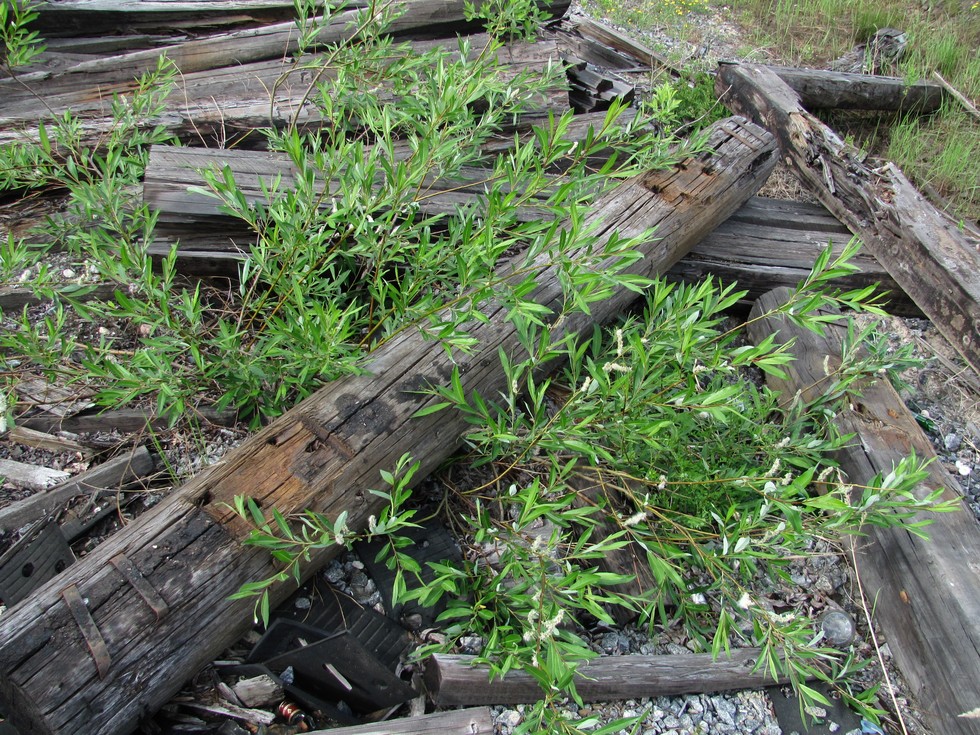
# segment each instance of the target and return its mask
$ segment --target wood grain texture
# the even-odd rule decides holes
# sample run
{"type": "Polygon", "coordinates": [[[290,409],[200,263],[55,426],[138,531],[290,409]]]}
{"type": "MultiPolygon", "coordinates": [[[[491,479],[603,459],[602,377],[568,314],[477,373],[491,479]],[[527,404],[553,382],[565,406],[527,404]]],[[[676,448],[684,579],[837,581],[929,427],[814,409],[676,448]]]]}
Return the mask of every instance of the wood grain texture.
{"type": "Polygon", "coordinates": [[[715,88],[726,104],[770,129],[780,142],[781,151],[824,205],[852,230],[936,327],[975,370],[980,371],[980,250],[955,224],[923,198],[894,164],[888,163],[875,168],[863,161],[857,152],[801,106],[798,96],[770,70],[758,65],[720,64],[715,88]]]}
{"type": "Polygon", "coordinates": [[[809,110],[826,109],[871,110],[913,112],[921,114],[937,111],[950,96],[940,84],[922,81],[910,83],[901,78],[884,76],[773,66],[768,68],[797,93],[803,106],[809,110]]]}
{"type": "MultiPolygon", "coordinates": [[[[759,657],[760,649],[736,649],[715,659],[709,654],[602,656],[582,664],[575,682],[577,693],[588,702],[680,695],[762,687],[781,683],[785,680],[774,681],[764,667],[758,671],[753,670],[759,657]]],[[[507,705],[537,702],[541,697],[541,686],[531,675],[519,670],[511,670],[504,676],[489,680],[489,668],[475,665],[473,656],[436,654],[425,662],[424,680],[430,697],[440,706],[477,705],[507,705]]]]}
{"type": "MultiPolygon", "coordinates": [[[[865,594],[919,710],[928,717],[932,731],[952,735],[980,735],[980,721],[959,716],[980,706],[980,692],[976,685],[980,664],[980,528],[964,503],[958,512],[928,516],[934,521],[927,529],[930,541],[920,539],[901,529],[865,528],[868,537],[853,539],[865,594]]],[[[860,396],[853,397],[848,407],[838,412],[834,422],[842,434],[855,434],[855,438],[836,456],[850,483],[867,484],[877,473],[888,474],[898,461],[914,452],[920,459],[931,460],[928,477],[917,493],[920,497],[933,489],[942,488],[944,498],[962,502],[962,491],[937,458],[929,440],[888,382],[880,381],[862,387],[860,396]]],[[[749,338],[756,341],[775,331],[779,344],[795,337],[796,361],[786,366],[788,380],[767,376],[769,385],[787,400],[800,390],[805,400],[815,398],[827,387],[824,358],[832,369],[840,364],[844,327],[829,327],[823,337],[792,325],[788,320],[771,316],[749,325],[749,338]]],[[[753,309],[753,316],[763,315],[786,300],[786,291],[777,290],[764,295],[753,309]]]]}
{"type": "MultiPolygon", "coordinates": [[[[279,190],[291,188],[297,172],[286,154],[255,151],[158,146],[152,146],[144,180],[144,200],[159,214],[158,229],[162,237],[199,230],[202,225],[229,233],[241,232],[246,242],[249,237],[241,228],[240,222],[222,213],[220,200],[188,189],[192,186],[201,187],[205,184],[200,172],[204,170],[220,173],[226,169],[232,173],[238,189],[248,202],[269,205],[276,195],[273,185],[277,178],[281,179],[279,190]]],[[[458,207],[480,205],[488,182],[493,180],[493,170],[465,166],[456,177],[430,175],[421,182],[418,195],[419,211],[427,215],[454,214],[458,207]]],[[[316,190],[323,195],[321,209],[329,210],[332,198],[343,190],[342,173],[336,179],[324,181],[316,190]]],[[[517,214],[519,221],[536,221],[546,216],[546,193],[537,197],[541,205],[521,207],[517,214]]],[[[385,173],[380,170],[371,184],[379,188],[383,185],[385,173]]],[[[214,243],[229,251],[234,247],[227,237],[214,243]]]]}
{"type": "MultiPolygon", "coordinates": [[[[517,333],[502,307],[490,302],[482,310],[490,318],[471,327],[477,348],[454,361],[415,329],[397,334],[364,364],[364,373],[331,383],[275,421],[0,618],[0,707],[24,733],[120,734],[134,729],[140,717],[168,700],[186,678],[241,635],[251,623],[251,600],[228,600],[242,583],[267,577],[276,571],[266,552],[241,544],[249,528],[226,507],[237,495],[249,495],[266,508],[275,507],[288,514],[308,507],[332,517],[346,510],[351,528],[362,528],[381,501],[367,491],[379,485],[379,474],[407,452],[420,462],[419,480],[435,468],[456,446],[467,425],[461,416],[439,413],[413,419],[414,413],[439,399],[419,392],[427,386],[445,384],[456,366],[466,393],[478,389],[489,396],[505,388],[497,350],[517,351],[517,333]],[[59,592],[72,584],[77,585],[107,646],[112,664],[102,679],[59,592]],[[108,561],[123,552],[168,606],[169,614],[160,619],[108,561]]],[[[775,165],[776,145],[769,134],[744,120],[732,118],[713,126],[709,150],[666,171],[650,172],[625,182],[593,205],[588,217],[601,241],[616,233],[632,237],[657,226],[657,238],[643,245],[644,258],[629,266],[636,273],[652,274],[665,269],[763,183],[775,165]]],[[[580,332],[619,313],[635,296],[624,289],[594,306],[592,315],[576,314],[555,325],[556,334],[580,332]]],[[[537,286],[530,297],[554,311],[564,300],[555,267],[541,261],[537,286]]],[[[306,576],[336,553],[336,546],[319,552],[305,569],[306,576]]],[[[285,598],[294,586],[285,584],[272,588],[273,603],[285,598]]]]}
{"type": "MultiPolygon", "coordinates": [[[[296,70],[314,59],[309,55],[298,60],[283,51],[296,39],[295,24],[288,22],[180,44],[94,59],[63,69],[28,72],[14,80],[0,79],[0,91],[6,102],[0,110],[0,144],[29,140],[38,141],[37,121],[69,110],[82,122],[81,144],[96,145],[112,126],[111,105],[114,95],[131,95],[137,85],[136,77],[155,66],[163,50],[181,71],[166,111],[152,122],[185,140],[222,142],[256,128],[285,125],[296,115],[302,125],[319,126],[322,122],[316,109],[305,99],[311,72],[296,70]]],[[[410,41],[419,52],[444,47],[451,57],[460,53],[456,31],[447,29],[446,37],[437,37],[443,22],[432,17],[444,17],[446,22],[462,20],[463,0],[421,0],[416,8],[396,22],[397,28],[406,32],[422,29],[426,38],[410,41]]],[[[542,74],[546,65],[561,63],[554,40],[544,40],[508,44],[500,53],[500,77],[506,81],[521,73],[542,74]]],[[[529,110],[568,110],[567,91],[558,86],[529,105],[529,110]]],[[[338,41],[351,35],[350,17],[331,24],[324,29],[322,43],[338,41]]],[[[481,33],[473,36],[473,57],[480,53],[481,33]]]]}
{"type": "MultiPolygon", "coordinates": [[[[158,58],[163,51],[183,74],[266,60],[280,60],[292,56],[298,48],[298,35],[295,21],[290,18],[281,22],[228,32],[210,33],[200,38],[167,44],[163,47],[140,50],[87,60],[56,72],[42,71],[24,74],[19,81],[0,78],[0,90],[9,95],[8,103],[32,99],[34,93],[43,95],[50,106],[52,96],[98,87],[109,91],[114,84],[131,84],[134,78],[156,66],[158,58]]],[[[465,22],[463,0],[399,0],[406,11],[391,22],[388,33],[396,37],[410,32],[417,38],[442,36],[455,42],[456,32],[463,29],[478,30],[477,25],[465,22]]],[[[316,40],[320,45],[333,44],[355,37],[355,30],[366,21],[364,2],[341,12],[320,28],[316,40]]],[[[158,3],[126,2],[129,12],[161,12],[163,6],[174,6],[170,13],[181,12],[178,3],[158,3]]],[[[559,0],[546,6],[558,17],[568,8],[568,1],[559,0]]],[[[218,10],[225,3],[214,3],[211,9],[203,3],[186,3],[183,5],[200,5],[199,11],[218,10]]],[[[81,6],[73,3],[74,12],[81,12],[81,6]]],[[[69,6],[59,4],[66,13],[69,6]]],[[[116,10],[125,16],[125,10],[116,10]]]]}
{"type": "MultiPolygon", "coordinates": [[[[159,215],[149,253],[160,259],[177,246],[178,266],[182,272],[203,276],[237,277],[240,263],[256,236],[239,221],[221,213],[216,199],[188,192],[188,187],[204,185],[200,170],[219,170],[227,166],[249,202],[267,202],[262,186],[271,186],[276,176],[281,174],[286,182],[296,173],[285,155],[256,151],[155,146],[151,151],[144,181],[144,199],[159,215]]],[[[451,212],[456,205],[474,205],[483,194],[482,182],[492,173],[486,169],[472,167],[464,170],[462,181],[427,179],[428,195],[421,203],[427,213],[451,212]]],[[[488,159],[513,149],[516,138],[527,144],[533,127],[550,126],[547,114],[519,116],[513,131],[502,131],[484,143],[480,150],[488,159]]],[[[606,112],[574,115],[564,134],[566,141],[582,141],[605,122],[606,112]]],[[[526,220],[542,216],[542,210],[528,205],[517,212],[517,219],[526,220]]],[[[400,160],[413,154],[407,146],[394,149],[394,159],[400,160]]],[[[628,124],[635,113],[625,111],[622,121],[628,124]]]]}
{"type": "MultiPolygon", "coordinates": [[[[752,197],[740,209],[705,238],[665,275],[670,279],[698,282],[712,276],[726,284],[736,282],[739,290],[747,290],[748,307],[763,293],[780,286],[794,287],[808,275],[819,253],[831,243],[834,253],[839,253],[853,236],[823,205],[752,197]]],[[[855,273],[833,281],[834,288],[853,289],[876,284],[885,295],[884,304],[889,313],[905,316],[921,316],[922,312],[867,249],[863,248],[851,262],[860,269],[855,273]]]]}

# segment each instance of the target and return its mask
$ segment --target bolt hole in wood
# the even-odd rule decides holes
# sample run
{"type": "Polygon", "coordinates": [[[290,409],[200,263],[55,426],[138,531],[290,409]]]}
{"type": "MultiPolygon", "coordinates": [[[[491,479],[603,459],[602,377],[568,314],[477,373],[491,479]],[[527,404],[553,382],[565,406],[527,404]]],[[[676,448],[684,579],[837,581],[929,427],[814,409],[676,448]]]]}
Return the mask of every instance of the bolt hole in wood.
{"type": "Polygon", "coordinates": [[[33,563],[26,563],[22,568],[22,577],[28,578],[32,576],[35,570],[33,563]]]}

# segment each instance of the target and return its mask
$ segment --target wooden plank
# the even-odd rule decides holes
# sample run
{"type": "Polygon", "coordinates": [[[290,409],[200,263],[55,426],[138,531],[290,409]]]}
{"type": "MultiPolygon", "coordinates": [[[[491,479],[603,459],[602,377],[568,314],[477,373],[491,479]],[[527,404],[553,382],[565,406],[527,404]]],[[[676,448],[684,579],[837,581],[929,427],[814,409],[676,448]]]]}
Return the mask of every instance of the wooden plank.
{"type": "MultiPolygon", "coordinates": [[[[255,237],[242,230],[235,231],[236,220],[222,213],[220,200],[188,190],[190,186],[203,186],[200,170],[221,171],[227,167],[232,172],[239,190],[249,203],[270,204],[267,192],[276,178],[281,177],[286,184],[296,176],[295,170],[286,154],[236,150],[152,146],[144,180],[144,201],[160,214],[158,228],[162,237],[180,237],[187,231],[197,230],[204,224],[223,229],[232,236],[214,244],[227,249],[238,249],[232,240],[237,233],[239,243],[255,237]]],[[[494,172],[487,169],[468,167],[452,178],[436,175],[428,176],[421,184],[419,208],[426,215],[453,214],[459,206],[478,205],[494,172]]],[[[545,193],[538,197],[543,207],[525,206],[516,213],[519,221],[534,221],[546,216],[545,193]]],[[[325,191],[321,208],[330,209],[330,196],[340,191],[343,184],[340,177],[322,182],[320,191],[325,191]]],[[[378,186],[383,185],[384,171],[377,174],[378,186]]]]}
{"type": "MultiPolygon", "coordinates": [[[[25,115],[25,109],[47,110],[48,114],[77,109],[95,96],[102,100],[109,100],[114,92],[130,92],[137,76],[156,67],[160,55],[164,52],[182,75],[263,61],[290,59],[298,48],[298,34],[293,19],[280,23],[199,38],[169,45],[84,61],[66,69],[22,73],[17,78],[0,79],[0,88],[6,100],[4,119],[25,115]],[[38,108],[38,96],[44,97],[45,107],[38,108]]],[[[456,46],[456,31],[471,24],[465,23],[465,0],[404,0],[408,11],[392,21],[388,33],[394,37],[422,30],[429,39],[441,35],[448,48],[456,46]]],[[[349,9],[340,13],[318,31],[318,44],[334,44],[354,37],[356,30],[365,20],[361,9],[349,9]]],[[[568,0],[557,0],[550,8],[559,16],[567,9],[568,0]]]]}
{"type": "Polygon", "coordinates": [[[66,472],[7,459],[0,458],[0,477],[6,483],[10,483],[22,488],[38,491],[45,491],[68,479],[70,475],[66,472]]]}
{"type": "MultiPolygon", "coordinates": [[[[203,276],[237,277],[239,265],[256,237],[239,222],[222,214],[214,198],[188,194],[187,187],[203,185],[198,169],[228,165],[250,201],[264,201],[262,184],[270,184],[276,175],[293,176],[293,170],[284,155],[259,152],[157,147],[152,150],[144,181],[144,198],[159,214],[154,243],[149,246],[149,253],[158,259],[168,254],[173,246],[178,245],[178,266],[183,272],[203,276]]],[[[549,125],[548,115],[521,115],[510,134],[504,131],[482,145],[482,151],[488,159],[513,148],[515,138],[527,142],[534,128],[549,125]]],[[[483,193],[480,186],[426,199],[426,211],[432,213],[445,211],[455,204],[471,203],[483,193]]],[[[565,133],[565,141],[582,141],[605,121],[605,113],[589,113],[574,116],[565,133]]],[[[490,175],[485,169],[471,168],[464,172],[470,182],[481,182],[490,175]]],[[[518,218],[525,219],[541,214],[528,207],[518,213],[518,218]]],[[[412,154],[406,147],[395,151],[396,160],[412,154]]],[[[623,122],[628,123],[636,114],[625,110],[623,122]]],[[[442,189],[460,189],[459,185],[443,183],[442,189]]]]}
{"type": "Polygon", "coordinates": [[[630,68],[617,60],[625,57],[633,60],[632,67],[634,71],[645,68],[666,70],[675,77],[685,76],[668,58],[616,29],[601,22],[580,14],[576,14],[566,20],[562,21],[559,27],[568,40],[577,37],[582,39],[587,43],[574,46],[574,51],[585,60],[601,65],[608,65],[612,68],[622,70],[630,68]],[[600,53],[603,46],[616,54],[614,55],[600,53]]]}
{"type": "MultiPolygon", "coordinates": [[[[253,133],[255,128],[287,126],[295,118],[302,127],[317,127],[323,123],[319,111],[306,100],[307,85],[291,74],[296,65],[294,59],[280,57],[181,74],[167,111],[152,123],[183,139],[218,148],[253,133]]],[[[132,77],[111,70],[104,73],[121,80],[94,83],[91,75],[84,76],[82,81],[54,79],[48,84],[34,83],[35,92],[43,94],[48,114],[70,110],[81,122],[81,144],[96,145],[112,126],[111,101],[113,95],[132,93],[136,85],[132,77]]],[[[0,92],[8,98],[0,113],[0,144],[38,140],[37,121],[40,117],[36,94],[24,95],[17,89],[5,89],[0,85],[0,92]]],[[[559,55],[554,40],[540,40],[536,42],[519,42],[505,46],[499,53],[502,64],[497,71],[504,82],[524,73],[541,74],[547,66],[559,63],[559,55]]],[[[530,103],[527,112],[565,112],[568,108],[567,90],[560,83],[530,103]]],[[[451,56],[459,53],[457,40],[436,39],[431,41],[414,41],[413,46],[420,51],[446,46],[451,56]]],[[[382,90],[377,95],[383,101],[396,102],[395,96],[382,90]]],[[[479,43],[470,48],[473,56],[479,55],[479,43]]],[[[335,71],[328,70],[323,77],[325,82],[335,71]]]]}
{"type": "MultiPolygon", "coordinates": [[[[7,313],[20,312],[26,307],[33,306],[44,303],[44,299],[37,295],[34,289],[26,287],[10,286],[0,287],[0,310],[7,313]]],[[[73,287],[62,291],[56,289],[56,294],[61,293],[81,301],[94,300],[111,298],[118,286],[114,284],[95,284],[90,286],[82,287],[82,290],[73,287]]]]}
{"type": "MultiPolygon", "coordinates": [[[[221,216],[216,199],[187,193],[187,187],[202,184],[197,170],[209,165],[230,166],[250,202],[263,200],[261,181],[269,183],[276,174],[291,175],[291,169],[283,157],[269,153],[154,147],[146,173],[144,197],[160,214],[157,239],[148,251],[157,259],[165,257],[178,242],[178,266],[182,271],[204,277],[219,276],[235,278],[254,235],[237,225],[235,220],[221,216]]],[[[837,253],[849,242],[852,233],[821,205],[752,197],[734,214],[712,232],[666,273],[668,278],[696,282],[711,276],[748,290],[749,305],[763,293],[777,286],[795,286],[807,276],[819,252],[832,242],[837,253]]],[[[860,271],[834,282],[835,287],[847,289],[876,284],[890,295],[886,303],[890,313],[906,316],[921,316],[921,312],[873,256],[864,249],[854,260],[860,271]]],[[[480,181],[489,174],[474,168],[466,173],[470,181],[480,181]]],[[[537,213],[529,210],[522,218],[530,219],[537,213]]],[[[432,213],[445,208],[432,206],[432,213]]]]}
{"type": "MultiPolygon", "coordinates": [[[[380,469],[389,469],[407,452],[419,462],[418,480],[430,472],[454,449],[467,424],[460,415],[441,413],[412,418],[439,399],[420,392],[425,386],[445,384],[456,368],[464,390],[495,394],[505,384],[497,350],[518,350],[518,332],[501,305],[491,302],[481,308],[488,321],[475,321],[469,333],[476,342],[472,352],[453,358],[416,330],[401,331],[366,360],[363,373],[336,380],[276,420],[0,618],[0,706],[15,725],[36,733],[70,732],[81,735],[129,732],[145,714],[169,699],[187,677],[229,645],[251,624],[252,601],[228,599],[243,582],[266,578],[278,570],[265,551],[241,544],[249,527],[228,508],[236,496],[247,494],[263,507],[289,514],[308,508],[334,518],[345,510],[350,528],[363,528],[382,501],[367,491],[378,486],[380,469]],[[103,679],[59,592],[77,584],[105,641],[112,663],[103,679]],[[160,620],[108,562],[124,552],[172,611],[160,620]]],[[[650,172],[629,180],[593,204],[586,217],[601,243],[616,233],[629,238],[656,228],[656,237],[639,249],[645,256],[630,264],[628,271],[647,275],[663,270],[761,185],[776,163],[776,150],[771,136],[748,122],[733,117],[712,127],[708,150],[666,171],[650,172]]],[[[620,312],[635,296],[625,288],[592,307],[592,315],[572,314],[552,326],[556,336],[582,332],[620,312]]],[[[538,260],[538,286],[527,296],[554,312],[565,300],[556,268],[538,260]]],[[[340,550],[334,546],[317,552],[302,572],[305,577],[340,550]]],[[[285,598],[295,586],[287,582],[270,589],[273,604],[285,598]]]]}
{"type": "Polygon", "coordinates": [[[34,409],[42,410],[51,415],[60,419],[70,416],[94,405],[90,398],[91,392],[79,387],[71,388],[55,385],[40,377],[24,376],[15,384],[15,391],[18,395],[18,406],[26,405],[34,409]]]}
{"type": "MultiPolygon", "coordinates": [[[[795,286],[806,277],[821,250],[831,242],[838,253],[851,238],[851,233],[820,205],[752,197],[739,210],[707,236],[664,275],[670,279],[697,283],[711,276],[725,283],[737,283],[739,289],[748,291],[745,301],[746,311],[762,293],[779,286],[795,286]]],[[[177,245],[177,266],[181,272],[203,277],[224,277],[236,279],[254,236],[231,220],[199,220],[175,226],[164,213],[156,241],[147,250],[156,260],[162,259],[177,245]]],[[[891,314],[920,317],[922,313],[867,250],[863,250],[851,261],[860,268],[858,272],[832,282],[835,288],[850,289],[878,284],[880,291],[888,294],[884,305],[891,314]]],[[[156,177],[152,166],[147,172],[156,177]]]]}
{"type": "MultiPolygon", "coordinates": [[[[151,429],[161,430],[169,427],[170,423],[167,419],[156,415],[152,409],[128,408],[107,410],[95,409],[63,418],[49,415],[17,417],[17,424],[39,431],[67,431],[74,434],[99,432],[107,432],[136,433],[151,429]]],[[[233,426],[237,419],[237,412],[233,409],[218,410],[208,406],[188,408],[186,415],[188,419],[221,426],[233,426]]]]}
{"type": "Polygon", "coordinates": [[[131,451],[107,461],[70,479],[67,473],[61,473],[60,485],[44,487],[34,495],[0,508],[0,530],[7,531],[18,529],[27,524],[39,520],[52,513],[77,495],[83,495],[105,488],[118,487],[152,473],[154,466],[153,459],[146,447],[139,447],[131,451]]]}
{"type": "MultiPolygon", "coordinates": [[[[696,282],[712,276],[726,283],[737,283],[740,290],[747,290],[747,309],[762,293],[780,286],[795,287],[807,276],[820,252],[829,244],[833,244],[835,253],[839,253],[852,237],[851,232],[821,205],[753,197],[737,212],[712,232],[666,274],[669,279],[696,282]]],[[[885,305],[890,314],[921,317],[921,312],[867,249],[862,249],[852,261],[860,271],[832,282],[835,288],[852,289],[877,284],[881,292],[888,294],[885,305]]]]}
{"type": "Polygon", "coordinates": [[[715,87],[725,103],[768,126],[779,140],[782,152],[825,206],[852,230],[936,327],[975,370],[980,371],[980,253],[957,226],[922,197],[894,164],[888,163],[876,168],[863,161],[857,152],[801,106],[797,94],[766,67],[724,63],[720,65],[715,87]]]}
{"type": "Polygon", "coordinates": [[[87,447],[81,443],[45,432],[40,432],[18,425],[10,429],[4,437],[8,441],[19,444],[58,453],[65,452],[74,452],[81,456],[91,453],[91,448],[87,447]]]}
{"type": "MultiPolygon", "coordinates": [[[[84,34],[117,34],[121,28],[136,29],[155,29],[168,32],[201,27],[219,27],[223,25],[287,20],[296,14],[292,0],[43,0],[36,5],[39,16],[32,24],[47,39],[84,34]]],[[[350,0],[348,5],[353,8],[365,6],[363,0],[350,0]]]]}
{"type": "MultiPolygon", "coordinates": [[[[778,681],[773,680],[765,667],[753,672],[760,653],[759,648],[733,649],[730,654],[713,658],[711,654],[648,655],[602,656],[581,664],[575,682],[576,690],[583,701],[589,702],[690,694],[757,688],[786,682],[785,678],[778,681]]],[[[490,681],[488,667],[475,665],[473,656],[436,654],[425,662],[424,678],[429,695],[438,706],[481,705],[507,705],[537,702],[542,696],[540,683],[525,671],[513,670],[490,681]]]]}
{"type": "MultiPolygon", "coordinates": [[[[899,460],[913,453],[921,459],[930,461],[929,475],[915,494],[920,497],[937,488],[943,488],[943,498],[961,503],[959,512],[931,516],[928,542],[901,529],[866,528],[867,537],[852,539],[867,603],[880,624],[917,709],[931,720],[930,730],[951,735],[980,735],[980,720],[961,716],[980,707],[980,690],[975,686],[980,666],[980,529],[963,501],[961,489],[936,456],[931,443],[887,380],[865,385],[833,418],[839,432],[856,436],[836,457],[849,482],[865,486],[876,474],[888,474],[899,460]]],[[[840,365],[845,326],[828,326],[824,337],[794,326],[789,320],[772,316],[749,324],[749,338],[757,342],[774,331],[780,344],[794,338],[796,361],[786,366],[787,381],[768,375],[766,381],[788,401],[800,390],[805,401],[814,399],[830,387],[825,365],[833,370],[840,365]]],[[[785,301],[786,290],[776,290],[761,297],[751,315],[758,318],[785,301]]]]}
{"type": "MultiPolygon", "coordinates": [[[[570,486],[575,492],[575,507],[598,506],[606,510],[592,517],[595,525],[591,527],[594,538],[602,539],[614,534],[621,528],[615,519],[614,513],[625,507],[622,489],[617,484],[622,478],[607,478],[598,470],[594,472],[581,472],[571,479],[570,486]]],[[[595,562],[600,571],[633,577],[630,581],[617,585],[614,591],[625,596],[642,598],[647,600],[660,589],[646,560],[646,552],[641,545],[631,541],[628,545],[608,552],[595,562]]],[[[634,621],[638,615],[622,605],[610,605],[607,610],[619,625],[624,626],[634,621]]]]}
{"type": "Polygon", "coordinates": [[[941,85],[924,81],[909,83],[902,78],[873,75],[773,66],[767,67],[797,93],[803,106],[809,110],[824,109],[872,110],[926,113],[937,111],[950,97],[941,85]]]}
{"type": "Polygon", "coordinates": [[[474,707],[453,711],[439,712],[412,717],[395,719],[377,723],[310,731],[310,735],[489,735],[495,732],[492,715],[487,707],[474,707]]]}

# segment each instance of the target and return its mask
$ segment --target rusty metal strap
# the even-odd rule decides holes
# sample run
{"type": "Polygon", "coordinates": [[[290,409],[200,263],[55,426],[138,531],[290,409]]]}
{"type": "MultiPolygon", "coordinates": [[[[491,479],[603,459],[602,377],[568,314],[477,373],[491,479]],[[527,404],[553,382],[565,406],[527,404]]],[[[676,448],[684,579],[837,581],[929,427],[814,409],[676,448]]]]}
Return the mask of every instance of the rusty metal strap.
{"type": "Polygon", "coordinates": [[[75,584],[62,590],[61,594],[78,626],[94,660],[100,679],[104,679],[112,662],[106,644],[75,584]]]}
{"type": "Polygon", "coordinates": [[[121,552],[109,560],[110,562],[130,584],[153,611],[158,621],[168,614],[169,608],[165,601],[140,572],[132,561],[121,552]]]}

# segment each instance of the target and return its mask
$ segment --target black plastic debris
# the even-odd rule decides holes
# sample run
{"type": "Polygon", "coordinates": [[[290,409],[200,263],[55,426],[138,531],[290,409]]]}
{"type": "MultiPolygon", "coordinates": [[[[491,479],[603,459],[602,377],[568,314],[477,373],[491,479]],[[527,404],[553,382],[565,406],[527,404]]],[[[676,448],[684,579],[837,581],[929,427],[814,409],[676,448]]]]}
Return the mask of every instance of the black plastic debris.
{"type": "MultiPolygon", "coordinates": [[[[446,602],[444,598],[432,607],[423,607],[415,601],[394,605],[392,597],[396,572],[389,569],[383,561],[376,560],[386,541],[356,542],[355,549],[378,588],[389,616],[409,629],[416,630],[433,625],[438,615],[445,610],[446,602]]],[[[420,578],[427,584],[434,581],[437,573],[429,567],[428,562],[447,564],[453,566],[462,565],[462,555],[453,537],[443,525],[437,522],[430,522],[418,528],[412,528],[400,533],[414,543],[399,550],[414,559],[421,568],[420,578]]],[[[418,587],[418,581],[410,575],[405,581],[409,591],[418,587]]]]}
{"type": "Polygon", "coordinates": [[[49,519],[36,523],[9,549],[0,558],[0,599],[5,605],[10,606],[29,596],[32,592],[75,562],[75,558],[58,524],[49,519]]]}
{"type": "Polygon", "coordinates": [[[363,605],[319,579],[314,583],[303,588],[276,610],[273,614],[274,619],[282,618],[302,623],[329,632],[349,632],[364,648],[390,671],[395,671],[411,643],[407,631],[398,624],[363,605]],[[309,600],[309,607],[300,607],[295,604],[298,599],[309,600]]]}
{"type": "Polygon", "coordinates": [[[280,618],[274,622],[249,656],[249,663],[261,663],[273,672],[280,672],[291,667],[294,676],[293,684],[304,691],[325,694],[330,698],[345,701],[355,712],[366,713],[400,704],[417,696],[414,690],[380,662],[348,630],[328,634],[311,626],[280,618]],[[271,656],[267,653],[277,649],[283,652],[271,656]]]}
{"type": "Polygon", "coordinates": [[[282,683],[286,692],[299,703],[309,709],[318,710],[341,722],[357,721],[355,716],[398,705],[417,696],[413,688],[395,674],[396,668],[409,644],[407,633],[392,622],[323,584],[301,593],[312,598],[309,609],[300,610],[288,603],[281,606],[266,632],[249,654],[246,667],[236,667],[235,674],[266,673],[282,683]]]}
{"type": "Polygon", "coordinates": [[[809,709],[805,722],[801,714],[798,699],[788,688],[776,686],[767,688],[776,719],[783,732],[797,732],[806,735],[831,735],[835,733],[844,733],[862,729],[862,722],[860,716],[850,709],[838,695],[829,687],[821,683],[809,685],[828,699],[830,707],[817,707],[809,709]]]}

